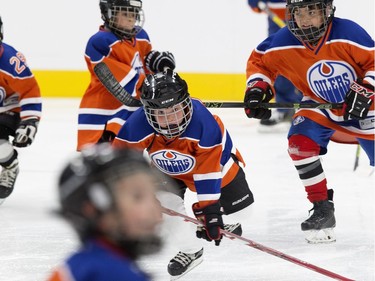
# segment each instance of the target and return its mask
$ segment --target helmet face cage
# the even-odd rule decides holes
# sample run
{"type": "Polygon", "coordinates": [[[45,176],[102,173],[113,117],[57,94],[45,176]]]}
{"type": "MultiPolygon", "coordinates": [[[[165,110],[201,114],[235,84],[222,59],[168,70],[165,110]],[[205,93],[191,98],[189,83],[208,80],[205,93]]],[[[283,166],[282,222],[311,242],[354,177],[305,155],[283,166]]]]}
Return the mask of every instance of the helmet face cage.
{"type": "Polygon", "coordinates": [[[144,13],[142,9],[142,2],[139,0],[111,0],[103,1],[100,2],[100,6],[102,14],[102,18],[109,29],[118,37],[126,39],[130,39],[134,37],[142,30],[145,20],[144,13]],[[124,27],[119,25],[120,18],[122,21],[125,16],[129,20],[134,20],[134,25],[129,28],[124,27]]]}
{"type": "Polygon", "coordinates": [[[324,35],[327,30],[329,24],[332,20],[334,15],[335,10],[332,4],[332,1],[322,0],[302,0],[298,1],[294,0],[287,0],[286,19],[288,28],[294,36],[298,39],[303,42],[307,42],[311,44],[315,43],[324,35]],[[300,9],[306,9],[309,16],[314,17],[322,16],[322,24],[318,27],[300,28],[296,21],[296,16],[298,17],[300,9]]]}
{"type": "Polygon", "coordinates": [[[1,17],[0,18],[0,45],[1,45],[3,38],[3,23],[1,17]]]}
{"type": "Polygon", "coordinates": [[[186,129],[191,120],[193,111],[192,104],[190,97],[188,96],[181,102],[168,108],[164,108],[156,109],[145,106],[145,113],[149,124],[159,133],[164,136],[168,138],[173,138],[178,136],[182,134],[186,129]]]}
{"type": "Polygon", "coordinates": [[[180,78],[178,74],[172,70],[169,69],[161,73],[156,73],[153,75],[148,75],[144,81],[142,87],[142,92],[141,99],[148,122],[158,133],[168,138],[173,138],[182,134],[186,129],[191,120],[193,111],[192,103],[186,82],[180,78]]]}

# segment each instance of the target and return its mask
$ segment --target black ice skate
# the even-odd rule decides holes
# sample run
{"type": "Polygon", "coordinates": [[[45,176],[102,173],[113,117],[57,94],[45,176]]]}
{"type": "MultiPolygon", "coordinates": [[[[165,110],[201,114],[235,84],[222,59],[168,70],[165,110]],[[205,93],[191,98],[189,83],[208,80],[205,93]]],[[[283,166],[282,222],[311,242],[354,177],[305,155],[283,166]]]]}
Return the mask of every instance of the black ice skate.
{"type": "Polygon", "coordinates": [[[313,214],[306,220],[301,224],[301,228],[305,234],[305,238],[308,243],[328,243],[336,241],[336,239],[333,228],[335,227],[336,223],[334,213],[334,205],[332,201],[326,200],[322,200],[324,201],[315,202],[313,209],[313,214]]]}
{"type": "Polygon", "coordinates": [[[168,267],[168,272],[171,276],[171,280],[176,280],[200,264],[203,260],[203,248],[197,252],[193,254],[188,254],[181,252],[180,252],[169,262],[168,267]]]}
{"type": "MultiPolygon", "coordinates": [[[[242,235],[242,227],[240,223],[236,223],[234,224],[224,224],[224,230],[226,231],[234,234],[240,236],[242,235]]],[[[197,233],[200,233],[200,235],[196,234],[198,238],[202,238],[207,240],[207,235],[205,235],[205,228],[203,225],[199,225],[198,227],[197,225],[197,233]]]]}
{"type": "Polygon", "coordinates": [[[16,158],[11,164],[7,166],[3,166],[0,175],[0,204],[11,194],[14,188],[15,183],[17,176],[19,172],[18,159],[16,158]]]}
{"type": "Polygon", "coordinates": [[[230,232],[239,236],[243,235],[242,234],[242,227],[240,223],[236,223],[234,224],[224,224],[224,230],[230,232]]]}

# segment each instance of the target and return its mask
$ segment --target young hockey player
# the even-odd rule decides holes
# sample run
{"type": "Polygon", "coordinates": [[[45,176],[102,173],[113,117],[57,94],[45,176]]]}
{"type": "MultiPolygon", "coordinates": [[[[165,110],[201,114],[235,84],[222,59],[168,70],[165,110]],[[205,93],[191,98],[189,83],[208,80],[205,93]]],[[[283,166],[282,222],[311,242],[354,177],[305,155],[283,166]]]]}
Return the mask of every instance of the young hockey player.
{"type": "MultiPolygon", "coordinates": [[[[294,109],[276,109],[271,111],[271,118],[260,120],[260,125],[258,129],[259,132],[264,133],[286,132],[290,126],[291,119],[294,113],[294,109]]],[[[302,95],[291,82],[284,77],[279,75],[274,83],[275,97],[276,102],[283,103],[296,103],[300,102],[302,95]]],[[[286,0],[271,0],[267,1],[253,0],[248,0],[249,5],[253,11],[259,13],[264,12],[263,8],[260,3],[264,3],[268,9],[282,20],[285,21],[286,0]]],[[[274,21],[269,15],[268,17],[268,34],[269,36],[277,32],[281,27],[277,24],[274,21]]]]}
{"type": "Polygon", "coordinates": [[[295,115],[288,136],[289,144],[288,151],[307,193],[307,198],[313,205],[313,214],[301,224],[301,229],[305,232],[307,241],[312,243],[336,241],[333,229],[336,225],[334,211],[333,190],[327,188],[327,182],[319,156],[327,153],[327,146],[330,140],[345,143],[358,143],[366,153],[370,161],[370,165],[374,166],[374,60],[374,42],[367,32],[357,24],[349,20],[334,17],[335,8],[331,0],[287,0],[287,26],[261,43],[252,53],[247,63],[247,89],[245,95],[245,112],[249,118],[268,119],[271,111],[257,107],[259,103],[268,101],[274,96],[270,85],[279,73],[289,79],[304,95],[301,103],[343,103],[343,109],[299,109],[295,115]],[[319,232],[326,235],[319,237],[319,232]]]}
{"type": "Polygon", "coordinates": [[[30,145],[34,140],[41,115],[42,105],[39,86],[29,67],[27,66],[25,57],[18,51],[11,46],[3,42],[3,24],[0,16],[0,164],[1,168],[0,181],[0,204],[12,193],[19,171],[18,153],[13,147],[25,147],[30,145]],[[11,142],[10,137],[13,137],[11,142]]]}
{"type": "Polygon", "coordinates": [[[77,150],[81,150],[84,145],[102,142],[111,142],[123,123],[138,107],[125,106],[107,91],[94,72],[94,67],[101,62],[105,63],[127,93],[135,98],[139,98],[141,86],[146,73],[162,71],[166,66],[174,70],[175,64],[173,55],[168,52],[160,52],[153,50],[147,32],[143,29],[144,19],[141,0],[100,0],[99,4],[102,18],[104,22],[99,31],[90,38],[86,46],[85,59],[91,78],[90,83],[81,101],[78,119],[78,139],[77,150]]]}
{"type": "Polygon", "coordinates": [[[86,148],[63,169],[59,178],[58,189],[61,208],[61,214],[72,226],[79,236],[82,246],[74,253],[59,267],[52,273],[48,281],[122,281],[126,280],[139,281],[148,281],[151,279],[136,264],[137,259],[142,255],[158,252],[161,245],[160,238],[157,234],[157,227],[162,220],[160,204],[154,195],[160,178],[151,169],[148,163],[138,151],[113,149],[107,142],[86,148]]]}
{"type": "Polygon", "coordinates": [[[143,107],[136,111],[126,122],[112,144],[117,147],[133,147],[147,152],[153,165],[178,183],[180,188],[179,193],[170,200],[161,200],[163,205],[181,213],[185,213],[184,202],[184,195],[187,188],[196,193],[198,200],[192,207],[194,214],[203,222],[205,227],[196,229],[192,224],[182,223],[178,228],[173,230],[176,238],[180,240],[180,250],[168,265],[168,271],[172,278],[179,277],[190,270],[202,261],[203,247],[194,236],[195,231],[198,238],[203,238],[209,241],[214,240],[217,246],[221,240],[220,227],[240,235],[242,231],[240,224],[227,225],[223,223],[222,214],[228,215],[239,211],[252,204],[254,200],[243,171],[239,164],[244,162],[239,152],[234,146],[231,138],[219,117],[211,114],[201,102],[190,97],[187,84],[179,75],[171,70],[167,70],[162,73],[147,76],[143,84],[141,99],[143,107]]]}

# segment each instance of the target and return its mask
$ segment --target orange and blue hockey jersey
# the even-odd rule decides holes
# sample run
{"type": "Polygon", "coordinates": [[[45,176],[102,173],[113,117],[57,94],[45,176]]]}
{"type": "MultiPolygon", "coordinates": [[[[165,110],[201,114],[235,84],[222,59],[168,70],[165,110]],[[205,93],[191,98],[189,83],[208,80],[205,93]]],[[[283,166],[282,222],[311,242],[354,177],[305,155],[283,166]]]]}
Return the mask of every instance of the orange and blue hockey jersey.
{"type": "Polygon", "coordinates": [[[196,192],[201,207],[213,201],[219,200],[221,192],[221,187],[225,186],[233,180],[240,167],[234,162],[234,158],[245,164],[239,152],[234,146],[230,136],[219,117],[211,114],[205,106],[198,100],[192,99],[193,109],[192,119],[185,131],[179,137],[172,139],[167,139],[161,135],[157,134],[155,130],[150,126],[146,118],[143,108],[138,109],[127,121],[118,134],[113,143],[115,147],[130,147],[147,151],[153,165],[161,171],[169,176],[183,181],[191,191],[196,192]]]}
{"type": "Polygon", "coordinates": [[[48,281],[150,281],[150,278],[138,268],[134,262],[114,248],[99,240],[88,240],[78,252],[74,254],[62,265],[55,270],[48,279],[48,281]]]}
{"type": "MultiPolygon", "coordinates": [[[[251,54],[247,63],[247,83],[260,79],[272,84],[277,75],[282,75],[292,82],[304,95],[302,102],[325,103],[342,103],[349,89],[350,84],[358,78],[362,78],[365,82],[375,85],[374,59],[374,41],[364,29],[350,20],[334,18],[325,34],[315,46],[301,42],[285,27],[262,42],[251,54]]],[[[367,119],[358,121],[354,120],[344,121],[342,109],[301,109],[297,111],[295,116],[304,116],[324,126],[331,128],[337,132],[331,139],[341,142],[355,142],[355,138],[374,140],[374,104],[372,104],[367,119]]]]}
{"type": "Polygon", "coordinates": [[[84,145],[98,142],[102,135],[104,130],[108,130],[116,134],[127,119],[137,108],[125,106],[109,93],[105,87],[101,84],[93,70],[94,66],[100,62],[104,62],[124,89],[135,98],[139,98],[141,86],[147,71],[144,65],[144,57],[150,52],[152,47],[148,35],[145,30],[141,30],[132,40],[121,40],[111,32],[104,30],[101,26],[101,29],[89,39],[86,47],[85,56],[86,63],[91,76],[91,81],[81,101],[80,105],[78,121],[78,140],[77,149],[80,150],[84,145]]]}
{"type": "Polygon", "coordinates": [[[39,119],[41,118],[42,102],[39,86],[33,74],[27,65],[24,55],[6,43],[2,42],[0,46],[0,113],[11,111],[19,113],[22,120],[23,119],[34,117],[39,119]]]}

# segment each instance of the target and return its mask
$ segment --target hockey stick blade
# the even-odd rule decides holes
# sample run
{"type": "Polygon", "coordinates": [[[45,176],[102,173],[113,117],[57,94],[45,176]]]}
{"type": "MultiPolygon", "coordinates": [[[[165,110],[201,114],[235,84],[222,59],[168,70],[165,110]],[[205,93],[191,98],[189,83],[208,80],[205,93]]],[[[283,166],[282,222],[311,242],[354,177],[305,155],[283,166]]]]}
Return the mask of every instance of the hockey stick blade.
{"type": "Polygon", "coordinates": [[[104,62],[101,62],[94,66],[94,71],[100,81],[107,90],[118,100],[125,105],[131,107],[139,107],[142,105],[140,101],[134,98],[128,93],[125,90],[116,79],[108,67],[104,62]]]}
{"type": "MultiPolygon", "coordinates": [[[[246,245],[264,252],[280,258],[301,266],[336,280],[347,281],[355,281],[340,275],[317,266],[296,258],[263,245],[249,239],[243,237],[221,229],[221,233],[226,237],[232,240],[240,240],[246,245]]],[[[202,225],[202,222],[183,214],[177,212],[173,210],[163,207],[163,213],[170,216],[176,216],[180,217],[186,221],[193,223],[197,225],[202,225]]]]}
{"type": "MultiPolygon", "coordinates": [[[[258,106],[261,108],[272,109],[270,108],[285,109],[299,109],[303,108],[320,109],[340,109],[343,107],[343,103],[262,103],[258,106]]],[[[202,103],[208,108],[244,108],[245,104],[242,102],[215,102],[207,101],[202,103]]]]}
{"type": "Polygon", "coordinates": [[[356,171],[357,167],[358,169],[359,164],[359,160],[361,148],[362,147],[358,144],[356,149],[355,160],[354,164],[353,171],[356,171]]]}

